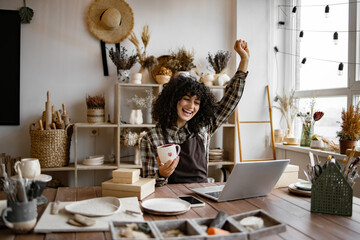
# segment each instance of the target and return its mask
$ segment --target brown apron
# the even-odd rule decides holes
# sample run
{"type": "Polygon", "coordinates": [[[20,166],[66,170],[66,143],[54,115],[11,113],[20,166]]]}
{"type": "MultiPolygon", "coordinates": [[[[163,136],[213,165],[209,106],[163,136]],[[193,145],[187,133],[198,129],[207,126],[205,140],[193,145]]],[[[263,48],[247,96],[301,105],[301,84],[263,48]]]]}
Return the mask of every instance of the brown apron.
{"type": "Polygon", "coordinates": [[[189,139],[180,145],[181,147],[181,151],[179,155],[180,159],[178,164],[175,170],[172,174],[168,179],[168,183],[200,183],[207,182],[207,164],[205,148],[202,140],[198,134],[194,137],[189,139]]]}

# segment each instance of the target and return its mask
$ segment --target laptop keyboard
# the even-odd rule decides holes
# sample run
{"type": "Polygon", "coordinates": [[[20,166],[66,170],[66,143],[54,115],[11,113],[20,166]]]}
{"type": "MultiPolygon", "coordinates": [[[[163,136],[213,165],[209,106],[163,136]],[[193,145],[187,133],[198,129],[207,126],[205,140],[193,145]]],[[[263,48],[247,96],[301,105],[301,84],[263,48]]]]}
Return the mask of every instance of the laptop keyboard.
{"type": "Polygon", "coordinates": [[[219,197],[222,191],[219,191],[215,192],[210,192],[204,193],[210,195],[216,198],[220,198],[219,197]]]}

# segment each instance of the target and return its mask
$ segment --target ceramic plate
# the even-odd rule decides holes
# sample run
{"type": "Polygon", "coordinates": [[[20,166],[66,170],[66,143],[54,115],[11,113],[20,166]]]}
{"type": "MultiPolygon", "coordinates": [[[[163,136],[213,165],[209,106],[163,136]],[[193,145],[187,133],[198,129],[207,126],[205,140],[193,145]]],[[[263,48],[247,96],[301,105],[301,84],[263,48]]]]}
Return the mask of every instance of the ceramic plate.
{"type": "Polygon", "coordinates": [[[297,187],[299,189],[307,191],[311,191],[312,184],[309,182],[298,182],[294,184],[296,188],[297,187]]]}
{"type": "Polygon", "coordinates": [[[305,196],[310,197],[311,197],[311,191],[307,191],[299,189],[294,185],[296,184],[290,184],[288,187],[288,191],[297,195],[305,196]]]}
{"type": "Polygon", "coordinates": [[[120,210],[120,202],[118,198],[112,197],[99,197],[101,198],[96,198],[75,202],[65,206],[66,211],[67,211],[74,214],[79,214],[91,217],[112,215],[120,210]]]}
{"type": "Polygon", "coordinates": [[[155,199],[150,199],[145,201],[141,203],[141,205],[144,209],[145,210],[149,210],[150,213],[156,213],[165,215],[174,214],[180,214],[185,212],[189,210],[191,207],[190,203],[187,202],[183,200],[174,198],[153,198],[155,199]]]}

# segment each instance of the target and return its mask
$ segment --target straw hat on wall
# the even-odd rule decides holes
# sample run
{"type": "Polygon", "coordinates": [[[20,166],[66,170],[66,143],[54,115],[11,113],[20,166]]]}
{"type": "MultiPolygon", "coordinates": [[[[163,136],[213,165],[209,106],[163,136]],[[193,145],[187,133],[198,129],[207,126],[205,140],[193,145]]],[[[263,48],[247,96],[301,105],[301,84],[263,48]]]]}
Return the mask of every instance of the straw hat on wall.
{"type": "Polygon", "coordinates": [[[125,39],[131,32],[133,28],[134,22],[133,13],[131,7],[123,0],[95,0],[89,7],[86,19],[88,27],[90,31],[94,36],[103,41],[107,43],[118,43],[125,39]]]}

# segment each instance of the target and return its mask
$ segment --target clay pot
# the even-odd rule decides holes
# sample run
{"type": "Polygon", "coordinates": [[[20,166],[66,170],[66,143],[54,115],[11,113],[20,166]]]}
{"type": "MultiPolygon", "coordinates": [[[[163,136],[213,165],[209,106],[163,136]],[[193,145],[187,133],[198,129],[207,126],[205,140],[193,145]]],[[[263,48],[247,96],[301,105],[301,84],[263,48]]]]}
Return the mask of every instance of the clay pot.
{"type": "Polygon", "coordinates": [[[346,154],[346,150],[348,149],[352,149],[355,145],[356,146],[357,141],[347,140],[341,140],[340,138],[339,142],[340,148],[340,154],[346,154]]]}

